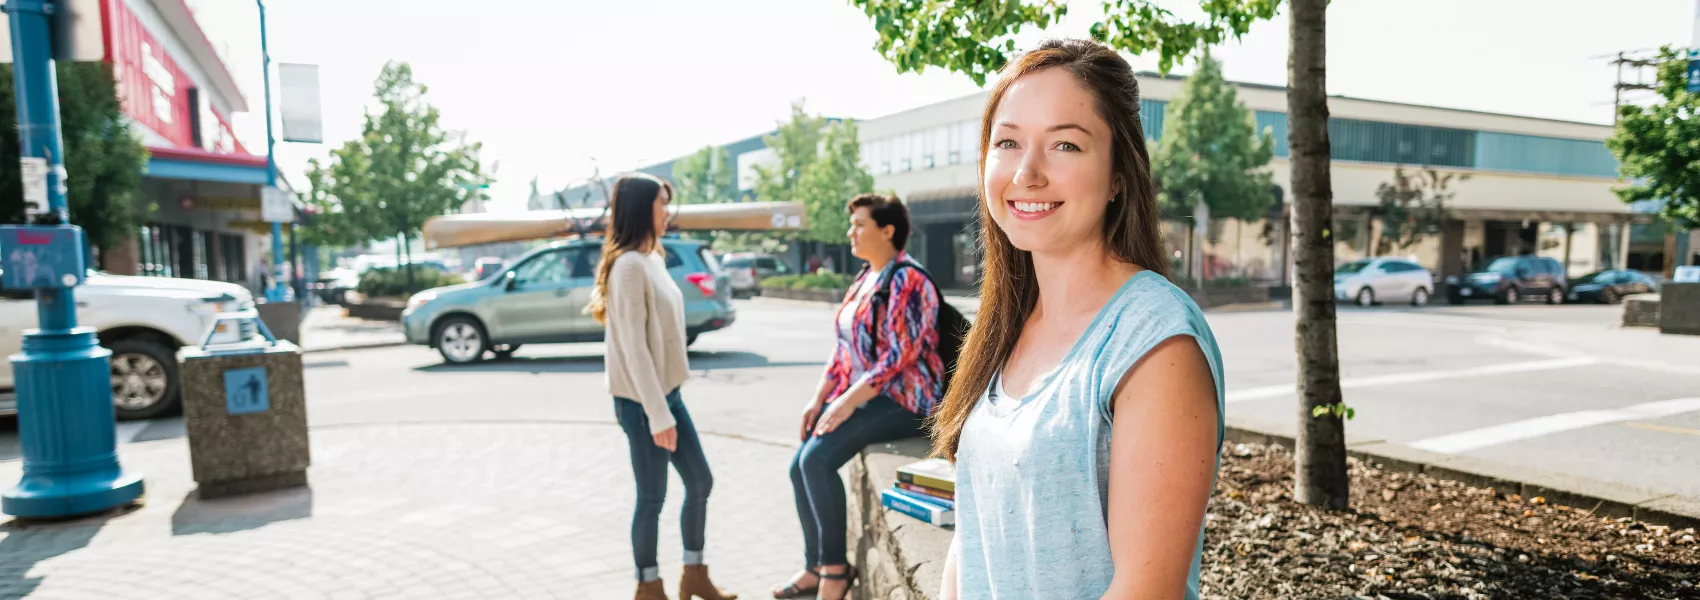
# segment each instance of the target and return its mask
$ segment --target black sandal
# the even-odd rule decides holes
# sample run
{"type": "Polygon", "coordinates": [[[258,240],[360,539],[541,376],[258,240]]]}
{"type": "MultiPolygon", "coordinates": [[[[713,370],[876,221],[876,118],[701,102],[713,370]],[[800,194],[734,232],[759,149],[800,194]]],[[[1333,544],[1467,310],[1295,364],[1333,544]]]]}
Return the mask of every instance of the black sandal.
{"type": "Polygon", "coordinates": [[[824,580],[843,581],[848,581],[844,593],[838,600],[845,600],[851,597],[851,593],[859,577],[859,571],[854,565],[848,565],[846,570],[842,573],[833,574],[829,573],[818,573],[819,577],[824,580]]]}
{"type": "MultiPolygon", "coordinates": [[[[819,590],[818,580],[815,586],[807,588],[801,588],[794,582],[790,583],[784,588],[773,592],[773,598],[781,600],[810,597],[816,596],[819,590]]],[[[823,577],[821,573],[814,567],[806,567],[804,571],[817,577],[817,580],[823,577]]]]}

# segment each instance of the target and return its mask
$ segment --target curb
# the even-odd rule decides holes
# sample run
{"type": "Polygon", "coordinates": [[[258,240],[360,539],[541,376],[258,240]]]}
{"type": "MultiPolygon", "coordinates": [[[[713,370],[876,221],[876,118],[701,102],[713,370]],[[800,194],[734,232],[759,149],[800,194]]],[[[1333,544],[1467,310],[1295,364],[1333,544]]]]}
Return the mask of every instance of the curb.
{"type": "Polygon", "coordinates": [[[301,350],[303,354],[310,354],[325,353],[339,351],[348,351],[378,349],[405,346],[410,345],[407,341],[395,341],[391,342],[379,342],[328,347],[321,347],[301,350]]]}
{"type": "MultiPolygon", "coordinates": [[[[1700,528],[1700,499],[1628,485],[1519,467],[1462,456],[1439,454],[1377,440],[1348,441],[1347,454],[1394,471],[1426,475],[1530,498],[1540,496],[1555,504],[1583,510],[1599,516],[1617,518],[1627,517],[1648,523],[1679,528],[1700,528]]],[[[1225,443],[1278,444],[1292,451],[1295,445],[1293,436],[1230,423],[1226,428],[1225,443]]]]}

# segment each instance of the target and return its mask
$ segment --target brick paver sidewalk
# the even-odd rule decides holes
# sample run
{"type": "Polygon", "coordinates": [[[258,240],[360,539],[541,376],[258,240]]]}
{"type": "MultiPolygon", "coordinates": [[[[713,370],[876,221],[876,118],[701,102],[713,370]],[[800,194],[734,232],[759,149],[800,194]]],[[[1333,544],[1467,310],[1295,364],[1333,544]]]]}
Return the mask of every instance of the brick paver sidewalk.
{"type": "MultiPolygon", "coordinates": [[[[186,443],[175,440],[128,445],[121,451],[125,466],[146,473],[147,497],[143,507],[123,514],[60,523],[0,525],[0,597],[71,598],[629,598],[633,587],[628,535],[634,493],[625,441],[618,428],[608,424],[449,424],[330,427],[313,430],[312,488],[207,502],[193,498],[186,443]]],[[[793,573],[802,550],[786,472],[789,448],[732,438],[704,436],[716,483],[710,503],[707,557],[717,581],[748,598],[766,597],[767,585],[793,573]]],[[[682,490],[675,474],[662,522],[662,572],[675,588],[681,549],[676,522],[682,490]]],[[[0,485],[17,482],[20,463],[0,462],[0,485]]]]}

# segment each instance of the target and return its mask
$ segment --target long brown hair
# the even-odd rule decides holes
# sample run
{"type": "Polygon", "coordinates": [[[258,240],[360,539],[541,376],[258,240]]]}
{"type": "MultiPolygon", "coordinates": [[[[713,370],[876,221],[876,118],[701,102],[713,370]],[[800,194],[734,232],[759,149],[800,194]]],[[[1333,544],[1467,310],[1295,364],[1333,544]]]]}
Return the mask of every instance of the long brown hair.
{"type": "Polygon", "coordinates": [[[1139,89],[1131,65],[1107,47],[1089,40],[1048,40],[1005,67],[983,113],[978,159],[981,237],[985,246],[985,266],[981,276],[981,306],[967,338],[947,393],[931,423],[935,454],[955,460],[963,427],[982,394],[1012,352],[1039,296],[1031,254],[1016,248],[991,216],[984,182],[987,146],[997,109],[1009,89],[1020,77],[1051,68],[1065,69],[1095,96],[1097,113],[1111,127],[1113,172],[1119,198],[1108,204],[1102,228],[1104,246],[1115,259],[1167,276],[1167,261],[1162,252],[1157,202],[1139,111],[1139,89]]]}
{"type": "Polygon", "coordinates": [[[652,247],[665,224],[654,222],[654,203],[660,201],[660,194],[664,189],[669,199],[673,196],[673,189],[670,183],[645,173],[634,173],[618,177],[608,207],[610,219],[604,231],[605,240],[597,271],[591,300],[583,311],[601,324],[606,324],[607,302],[607,286],[614,262],[622,254],[633,251],[655,251],[652,247]]]}

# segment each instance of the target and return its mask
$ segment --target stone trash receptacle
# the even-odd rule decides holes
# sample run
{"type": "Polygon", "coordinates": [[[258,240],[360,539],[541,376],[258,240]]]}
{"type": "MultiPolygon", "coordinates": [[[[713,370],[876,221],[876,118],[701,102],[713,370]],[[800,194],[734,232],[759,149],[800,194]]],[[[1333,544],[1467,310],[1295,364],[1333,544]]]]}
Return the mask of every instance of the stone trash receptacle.
{"type": "Polygon", "coordinates": [[[255,314],[251,312],[220,316],[220,323],[239,322],[244,329],[255,328],[260,337],[244,336],[247,342],[186,348],[180,352],[182,400],[193,474],[199,497],[205,499],[306,485],[310,458],[301,349],[288,341],[277,340],[255,314]]]}
{"type": "Polygon", "coordinates": [[[1700,335],[1700,282],[1672,282],[1663,284],[1660,290],[1659,321],[1658,325],[1662,333],[1673,334],[1700,335]]]}

